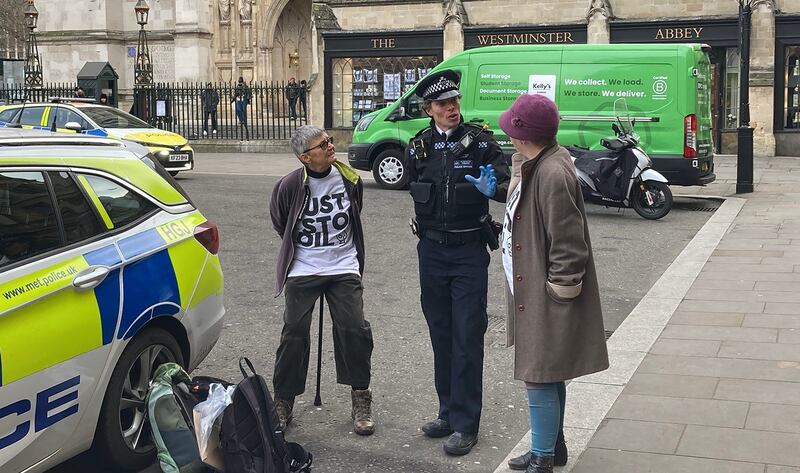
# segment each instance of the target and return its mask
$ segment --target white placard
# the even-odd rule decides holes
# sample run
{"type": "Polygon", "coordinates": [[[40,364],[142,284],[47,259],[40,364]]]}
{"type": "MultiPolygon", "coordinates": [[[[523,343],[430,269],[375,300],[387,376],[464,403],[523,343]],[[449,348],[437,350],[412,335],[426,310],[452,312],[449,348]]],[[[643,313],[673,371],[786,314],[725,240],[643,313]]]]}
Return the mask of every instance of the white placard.
{"type": "Polygon", "coordinates": [[[528,94],[537,94],[544,95],[555,102],[556,96],[556,75],[530,75],[529,77],[528,94]]]}

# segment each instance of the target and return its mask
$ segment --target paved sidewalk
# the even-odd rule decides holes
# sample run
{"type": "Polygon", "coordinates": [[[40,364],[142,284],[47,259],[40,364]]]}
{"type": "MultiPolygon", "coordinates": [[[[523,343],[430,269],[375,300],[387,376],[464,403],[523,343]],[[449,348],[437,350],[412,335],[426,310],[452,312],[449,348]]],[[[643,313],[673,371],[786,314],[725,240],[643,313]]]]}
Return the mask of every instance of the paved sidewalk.
{"type": "MultiPolygon", "coordinates": [[[[658,472],[800,473],[800,158],[757,158],[754,176],[757,190],[753,194],[735,195],[735,156],[717,158],[717,182],[705,188],[672,188],[675,193],[726,197],[725,202],[608,341],[612,367],[605,372],[575,380],[569,384],[565,428],[571,459],[567,466],[556,471],[581,473],[658,472]]],[[[509,457],[527,450],[530,438],[524,438],[509,457]]],[[[503,464],[496,471],[510,471],[503,464]]]]}

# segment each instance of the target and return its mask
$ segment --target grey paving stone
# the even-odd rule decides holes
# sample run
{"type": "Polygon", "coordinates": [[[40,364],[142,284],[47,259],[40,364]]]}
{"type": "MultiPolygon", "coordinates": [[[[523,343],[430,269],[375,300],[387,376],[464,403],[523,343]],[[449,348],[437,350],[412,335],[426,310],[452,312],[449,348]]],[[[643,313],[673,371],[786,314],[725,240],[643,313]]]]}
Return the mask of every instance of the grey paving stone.
{"type": "MultiPolygon", "coordinates": [[[[800,329],[788,328],[790,329],[779,329],[779,337],[778,339],[779,343],[794,344],[800,344],[800,329]]],[[[800,350],[800,346],[795,348],[800,350]]]]}
{"type": "Polygon", "coordinates": [[[763,261],[761,256],[718,256],[712,254],[708,261],[712,263],[731,264],[759,264],[763,261]]]}
{"type": "Polygon", "coordinates": [[[717,301],[713,300],[706,301],[700,300],[684,300],[678,307],[679,311],[715,312],[718,313],[759,313],[764,312],[765,304],[760,302],[717,301]]]}
{"type": "Polygon", "coordinates": [[[564,425],[571,428],[588,429],[596,429],[604,418],[622,390],[621,386],[603,384],[585,383],[578,381],[571,381],[567,388],[567,399],[564,425]]]}
{"type": "Polygon", "coordinates": [[[700,281],[707,280],[749,281],[756,281],[795,282],[800,281],[800,274],[794,273],[744,273],[727,271],[709,271],[703,270],[698,276],[696,280],[700,281]]]}
{"type": "Polygon", "coordinates": [[[664,328],[661,338],[689,339],[696,340],[728,340],[743,341],[766,342],[773,342],[777,341],[778,329],[741,327],[722,327],[690,325],[669,325],[664,328]]]}
{"type": "Polygon", "coordinates": [[[744,314],[731,314],[715,313],[693,312],[685,312],[682,311],[674,313],[668,324],[679,325],[696,325],[719,326],[741,326],[744,318],[744,314]]]}
{"type": "MultiPolygon", "coordinates": [[[[762,312],[767,314],[790,315],[800,315],[800,304],[794,303],[765,303],[763,310],[758,310],[754,312],[762,312]]],[[[751,311],[744,311],[749,313],[751,311]]]]}
{"type": "Polygon", "coordinates": [[[768,265],[764,264],[743,264],[731,265],[720,263],[708,263],[704,266],[703,271],[731,271],[757,273],[790,273],[794,271],[794,265],[790,263],[780,264],[772,264],[768,265]]]}
{"type": "Polygon", "coordinates": [[[746,314],[743,321],[742,325],[748,327],[777,328],[800,328],[800,316],[794,315],[755,314],[746,314]]]}
{"type": "Polygon", "coordinates": [[[768,432],[752,430],[688,425],[678,447],[677,454],[748,462],[776,464],[790,466],[800,466],[800,434],[768,432]]]}
{"type": "Polygon", "coordinates": [[[726,301],[749,302],[800,303],[800,293],[796,293],[784,291],[725,291],[693,288],[686,293],[685,299],[692,300],[726,301]]]}
{"type": "Polygon", "coordinates": [[[736,291],[743,290],[747,291],[752,290],[756,286],[756,281],[748,280],[725,280],[703,279],[698,279],[693,283],[692,288],[699,289],[713,289],[729,291],[736,291]]]}
{"type": "Polygon", "coordinates": [[[585,451],[572,471],[574,473],[593,473],[608,472],[631,473],[764,473],[764,465],[744,462],[721,461],[712,459],[638,452],[631,452],[593,448],[589,448],[585,451]]]}
{"type": "Polygon", "coordinates": [[[702,399],[688,399],[657,396],[622,394],[609,412],[607,417],[611,418],[657,422],[732,427],[743,427],[747,413],[748,404],[743,402],[702,399]]]}
{"type": "MultiPolygon", "coordinates": [[[[786,404],[800,406],[800,383],[757,380],[727,379],[720,379],[713,397],[718,399],[744,401],[758,403],[763,403],[786,404]]],[[[640,375],[638,373],[633,379],[640,375]]]]}
{"type": "Polygon", "coordinates": [[[783,251],[776,251],[754,250],[717,250],[713,252],[712,256],[731,257],[779,257],[783,255],[783,251]]]}
{"type": "Polygon", "coordinates": [[[775,465],[767,465],[766,473],[800,473],[800,468],[791,467],[775,465]]]}
{"type": "Polygon", "coordinates": [[[608,419],[601,424],[597,432],[589,444],[589,447],[669,454],[674,453],[686,425],[613,419],[608,419]]]}
{"type": "Polygon", "coordinates": [[[589,383],[606,384],[620,386],[624,386],[629,380],[640,364],[646,353],[646,349],[642,351],[618,350],[610,346],[608,351],[609,357],[610,367],[603,371],[581,377],[580,381],[584,383],[589,383]]]}
{"type": "Polygon", "coordinates": [[[717,356],[721,358],[735,358],[782,361],[800,361],[800,344],[788,343],[759,343],[745,342],[723,341],[717,356]]]}
{"type": "Polygon", "coordinates": [[[633,320],[625,320],[617,329],[608,341],[607,345],[609,350],[640,351],[645,353],[651,348],[653,343],[657,340],[663,329],[663,326],[655,325],[639,325],[633,320]]]}
{"type": "Polygon", "coordinates": [[[623,390],[623,394],[633,394],[657,396],[713,399],[717,388],[718,378],[693,376],[663,375],[640,373],[635,373],[623,390]]]}
{"type": "Polygon", "coordinates": [[[800,282],[794,281],[787,282],[767,281],[759,281],[755,283],[754,290],[759,291],[779,291],[796,292],[800,292],[800,282]]]}
{"type": "Polygon", "coordinates": [[[651,348],[650,353],[662,355],[704,356],[709,357],[714,357],[718,351],[722,341],[706,340],[687,340],[660,338],[651,348]]]}
{"type": "Polygon", "coordinates": [[[749,429],[793,433],[800,433],[800,406],[773,404],[766,404],[752,403],[747,417],[746,428],[749,429]]]}
{"type": "Polygon", "coordinates": [[[800,382],[800,363],[783,361],[779,362],[771,361],[735,359],[660,355],[648,354],[640,366],[638,372],[656,374],[668,374],[685,375],[762,380],[800,382]]]}

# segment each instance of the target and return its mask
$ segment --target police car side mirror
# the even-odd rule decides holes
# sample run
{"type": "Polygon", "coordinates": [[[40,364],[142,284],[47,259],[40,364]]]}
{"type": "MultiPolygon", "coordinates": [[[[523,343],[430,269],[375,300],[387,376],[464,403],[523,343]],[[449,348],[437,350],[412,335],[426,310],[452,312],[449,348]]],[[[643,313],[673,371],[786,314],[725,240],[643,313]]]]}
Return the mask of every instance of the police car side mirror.
{"type": "Polygon", "coordinates": [[[79,123],[75,122],[67,122],[64,127],[65,129],[77,132],[79,132],[83,130],[83,128],[79,123]]]}

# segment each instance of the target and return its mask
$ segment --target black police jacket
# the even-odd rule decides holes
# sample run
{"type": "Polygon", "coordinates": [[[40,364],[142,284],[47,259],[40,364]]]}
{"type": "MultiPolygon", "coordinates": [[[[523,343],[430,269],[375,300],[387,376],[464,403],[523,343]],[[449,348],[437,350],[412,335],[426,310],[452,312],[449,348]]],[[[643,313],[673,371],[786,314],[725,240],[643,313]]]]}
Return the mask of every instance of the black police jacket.
{"type": "Polygon", "coordinates": [[[431,229],[441,231],[476,229],[480,227],[480,217],[489,213],[488,199],[472,184],[465,180],[465,175],[480,176],[480,166],[493,165],[497,182],[497,189],[493,199],[499,202],[505,202],[510,178],[506,160],[500,148],[489,131],[465,122],[461,122],[446,140],[437,130],[433,121],[429,127],[419,132],[412,140],[406,151],[409,174],[410,193],[414,201],[417,224],[421,230],[431,229]],[[476,138],[464,151],[462,138],[468,133],[476,138]]]}

